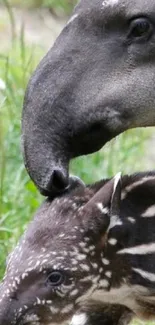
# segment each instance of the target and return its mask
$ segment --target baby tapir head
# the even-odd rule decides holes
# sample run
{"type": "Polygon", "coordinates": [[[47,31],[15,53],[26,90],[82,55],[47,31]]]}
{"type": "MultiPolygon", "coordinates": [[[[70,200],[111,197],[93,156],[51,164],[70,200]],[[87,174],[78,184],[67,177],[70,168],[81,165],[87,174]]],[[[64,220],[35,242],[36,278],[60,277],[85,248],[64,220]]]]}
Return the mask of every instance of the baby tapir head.
{"type": "MultiPolygon", "coordinates": [[[[78,181],[74,182],[66,193],[53,200],[49,199],[45,201],[30,224],[22,239],[8,259],[6,273],[0,288],[1,295],[0,300],[0,325],[20,325],[29,324],[33,325],[58,324],[68,320],[85,305],[85,301],[92,299],[97,303],[123,305],[140,317],[155,317],[155,225],[155,172],[136,175],[124,176],[120,181],[120,175],[110,180],[105,180],[91,186],[85,186],[78,181]]],[[[73,317],[72,325],[81,325],[81,322],[77,323],[73,317]]]]}
{"type": "Polygon", "coordinates": [[[107,233],[110,226],[110,214],[118,215],[118,203],[120,199],[120,177],[118,176],[109,181],[96,184],[96,186],[85,187],[84,185],[78,184],[67,193],[53,200],[49,199],[45,201],[33,220],[29,225],[27,230],[18,245],[8,259],[6,273],[1,288],[0,311],[0,325],[17,324],[44,324],[59,323],[71,317],[82,300],[90,297],[92,292],[99,288],[108,288],[111,273],[108,269],[109,261],[105,258],[103,253],[106,240],[107,233]]]}

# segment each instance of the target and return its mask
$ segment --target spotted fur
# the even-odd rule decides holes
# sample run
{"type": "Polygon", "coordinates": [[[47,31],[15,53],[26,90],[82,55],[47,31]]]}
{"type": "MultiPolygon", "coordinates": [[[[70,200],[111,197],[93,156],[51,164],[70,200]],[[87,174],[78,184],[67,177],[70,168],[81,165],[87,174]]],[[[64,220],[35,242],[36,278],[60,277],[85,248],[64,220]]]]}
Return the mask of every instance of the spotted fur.
{"type": "Polygon", "coordinates": [[[9,256],[5,275],[1,285],[0,310],[0,325],[49,324],[59,324],[72,319],[71,325],[82,325],[109,324],[115,325],[127,322],[134,314],[140,317],[147,318],[154,317],[155,303],[155,264],[154,260],[155,250],[155,215],[153,215],[155,200],[155,172],[121,177],[120,175],[110,180],[104,180],[91,186],[85,186],[77,181],[72,188],[62,195],[53,200],[48,198],[40,208],[13,252],[9,256]],[[55,271],[64,276],[62,282],[58,285],[53,285],[48,278],[55,271]]]}

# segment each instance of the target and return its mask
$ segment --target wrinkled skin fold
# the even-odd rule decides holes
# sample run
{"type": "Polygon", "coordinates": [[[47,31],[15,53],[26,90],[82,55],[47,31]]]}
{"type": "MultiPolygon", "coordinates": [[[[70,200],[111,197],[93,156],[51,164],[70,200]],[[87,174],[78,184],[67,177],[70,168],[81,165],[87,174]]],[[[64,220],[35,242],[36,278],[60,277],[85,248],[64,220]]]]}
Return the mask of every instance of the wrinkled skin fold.
{"type": "Polygon", "coordinates": [[[69,184],[68,172],[69,168],[69,162],[73,157],[97,151],[108,141],[117,135],[130,128],[150,126],[155,125],[155,7],[154,0],[120,0],[116,1],[108,0],[103,1],[97,0],[81,0],[75,9],[71,19],[65,27],[52,48],[38,66],[29,83],[25,96],[22,125],[22,138],[24,159],[28,173],[43,195],[55,195],[65,189],[69,184]]]}

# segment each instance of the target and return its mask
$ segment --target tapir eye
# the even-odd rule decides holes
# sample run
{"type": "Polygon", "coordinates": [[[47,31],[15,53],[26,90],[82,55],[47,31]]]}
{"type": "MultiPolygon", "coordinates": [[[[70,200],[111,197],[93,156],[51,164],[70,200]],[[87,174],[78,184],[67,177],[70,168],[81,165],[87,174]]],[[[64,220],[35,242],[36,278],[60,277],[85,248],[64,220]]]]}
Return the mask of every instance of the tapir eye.
{"type": "Polygon", "coordinates": [[[47,278],[47,285],[54,286],[58,286],[62,284],[64,282],[65,278],[64,274],[60,271],[54,271],[50,273],[47,278]]]}
{"type": "Polygon", "coordinates": [[[133,39],[141,39],[150,37],[152,33],[153,29],[153,27],[150,21],[146,18],[142,17],[143,18],[137,18],[131,21],[130,26],[130,28],[129,37],[133,39]]]}

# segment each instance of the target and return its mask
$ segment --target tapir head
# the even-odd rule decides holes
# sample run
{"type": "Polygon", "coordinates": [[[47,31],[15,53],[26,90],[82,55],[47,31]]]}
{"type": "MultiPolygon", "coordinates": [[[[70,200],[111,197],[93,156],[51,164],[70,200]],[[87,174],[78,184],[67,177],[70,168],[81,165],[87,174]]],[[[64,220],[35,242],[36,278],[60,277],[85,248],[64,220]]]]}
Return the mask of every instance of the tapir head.
{"type": "MultiPolygon", "coordinates": [[[[125,306],[132,312],[141,317],[148,319],[155,316],[155,262],[154,258],[155,248],[155,207],[154,203],[155,193],[155,173],[124,176],[120,181],[120,175],[110,180],[104,180],[94,185],[86,187],[77,181],[68,192],[53,200],[49,199],[45,201],[28,227],[24,235],[13,252],[8,258],[6,273],[0,288],[0,325],[48,325],[60,324],[72,319],[72,325],[84,325],[93,323],[74,317],[81,309],[85,308],[87,302],[93,301],[97,307],[99,302],[104,309],[105,304],[116,304],[125,306]]],[[[107,322],[103,316],[104,324],[111,324],[111,321],[107,322]]],[[[120,322],[112,322],[117,325],[120,322]]],[[[90,313],[94,312],[91,308],[90,313]]]]}
{"type": "Polygon", "coordinates": [[[68,168],[70,159],[77,156],[94,152],[100,149],[106,142],[127,129],[155,125],[155,17],[155,0],[91,0],[81,0],[75,9],[72,17],[65,27],[52,48],[39,65],[28,86],[25,99],[23,117],[23,147],[26,167],[31,177],[42,193],[50,195],[62,190],[68,186],[68,168]]]}
{"type": "MultiPolygon", "coordinates": [[[[29,226],[23,237],[13,252],[8,259],[6,274],[1,285],[0,308],[0,325],[49,324],[59,324],[69,319],[74,313],[80,301],[86,299],[85,294],[88,298],[94,290],[99,286],[99,281],[106,267],[102,250],[104,246],[104,237],[110,223],[109,214],[109,208],[113,206],[115,214],[117,207],[117,203],[120,199],[120,186],[119,179],[114,179],[104,184],[104,182],[95,188],[85,188],[83,185],[79,184],[67,194],[52,201],[49,198],[42,206],[29,226]],[[98,268],[100,264],[100,273],[98,273],[98,268]]],[[[106,279],[105,284],[109,285],[106,279]]]]}

